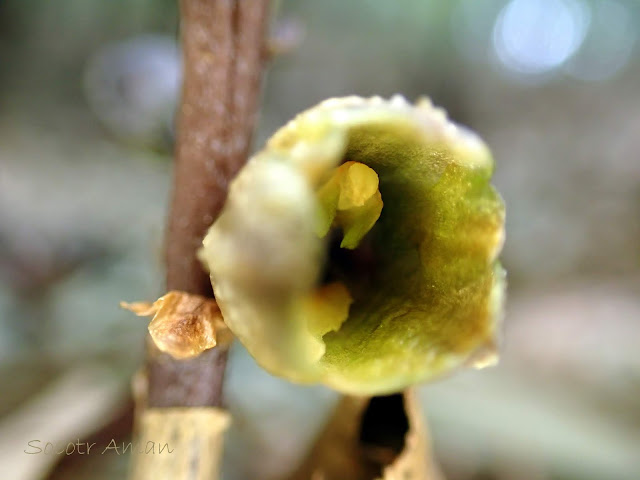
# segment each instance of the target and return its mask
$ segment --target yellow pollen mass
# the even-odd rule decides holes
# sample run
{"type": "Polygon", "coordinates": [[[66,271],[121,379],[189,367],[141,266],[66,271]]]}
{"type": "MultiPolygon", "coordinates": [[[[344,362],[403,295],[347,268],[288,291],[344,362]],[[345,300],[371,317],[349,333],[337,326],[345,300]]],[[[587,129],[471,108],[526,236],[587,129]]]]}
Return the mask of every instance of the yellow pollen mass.
{"type": "Polygon", "coordinates": [[[383,203],[379,188],[379,178],[375,171],[362,163],[351,161],[347,161],[335,169],[327,181],[318,189],[317,194],[320,209],[317,232],[320,237],[325,237],[331,227],[340,227],[344,234],[341,247],[349,249],[353,249],[357,247],[361,240],[377,221],[382,211],[383,203]]]}

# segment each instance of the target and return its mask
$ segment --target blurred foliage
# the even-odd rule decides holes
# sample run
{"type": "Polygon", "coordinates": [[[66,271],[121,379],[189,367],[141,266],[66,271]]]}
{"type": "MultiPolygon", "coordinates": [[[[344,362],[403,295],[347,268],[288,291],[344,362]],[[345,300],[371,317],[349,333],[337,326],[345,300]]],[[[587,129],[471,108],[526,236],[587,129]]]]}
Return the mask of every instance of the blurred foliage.
{"type": "MultiPolygon", "coordinates": [[[[640,338],[640,214],[640,139],[639,50],[640,4],[634,0],[541,0],[534,9],[528,0],[386,1],[284,0],[281,14],[301,20],[307,37],[293,53],[274,59],[268,74],[256,146],[293,115],[327,97],[351,94],[388,96],[399,91],[410,99],[427,94],[452,117],[478,131],[493,151],[497,163],[495,180],[508,208],[504,262],[510,276],[503,363],[493,371],[452,378],[423,389],[435,445],[449,479],[640,479],[640,433],[638,342],[640,338]],[[602,72],[599,80],[585,80],[584,72],[602,72]],[[522,74],[522,65],[538,68],[536,75],[522,74]]],[[[18,417],[19,408],[70,369],[90,361],[109,366],[123,387],[140,363],[145,326],[117,308],[119,300],[153,299],[162,293],[162,241],[170,175],[169,155],[125,144],[89,108],[82,82],[88,62],[106,47],[145,34],[177,35],[177,6],[175,0],[5,0],[0,5],[0,375],[2,382],[0,413],[5,421],[18,417]]],[[[293,386],[264,374],[237,348],[229,367],[228,396],[236,417],[225,462],[227,478],[277,478],[300,459],[332,407],[336,395],[324,389],[293,386]]],[[[88,456],[88,463],[67,463],[63,478],[119,478],[123,464],[106,468],[108,457],[88,456]]],[[[9,444],[8,458],[21,456],[25,446],[9,444]]],[[[51,409],[52,418],[65,413],[51,409]]]]}

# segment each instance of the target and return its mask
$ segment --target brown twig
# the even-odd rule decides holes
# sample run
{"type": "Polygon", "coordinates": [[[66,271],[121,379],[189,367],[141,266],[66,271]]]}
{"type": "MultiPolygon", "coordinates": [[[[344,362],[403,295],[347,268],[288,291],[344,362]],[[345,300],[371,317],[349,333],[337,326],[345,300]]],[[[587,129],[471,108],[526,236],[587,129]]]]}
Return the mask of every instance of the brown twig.
{"type": "MultiPolygon", "coordinates": [[[[174,188],[166,241],[167,289],[208,296],[212,295],[209,279],[195,256],[208,227],[218,215],[225,201],[229,181],[247,160],[257,107],[266,48],[265,39],[269,0],[180,0],[184,79],[181,105],[179,109],[174,188]]],[[[216,347],[191,360],[178,361],[150,346],[147,366],[149,386],[148,407],[195,406],[220,406],[222,402],[222,385],[227,353],[225,349],[216,347]]]]}

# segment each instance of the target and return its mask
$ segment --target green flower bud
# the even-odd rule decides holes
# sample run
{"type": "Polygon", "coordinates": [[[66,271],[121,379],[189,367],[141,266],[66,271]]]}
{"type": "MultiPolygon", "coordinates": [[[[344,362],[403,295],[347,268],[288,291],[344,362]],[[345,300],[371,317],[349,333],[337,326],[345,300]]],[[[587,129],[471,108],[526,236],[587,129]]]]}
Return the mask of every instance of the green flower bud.
{"type": "Polygon", "coordinates": [[[297,382],[321,382],[346,393],[371,395],[398,391],[465,365],[483,366],[496,360],[495,337],[502,310],[504,273],[497,260],[504,238],[504,206],[490,182],[494,163],[488,149],[475,134],[447,120],[445,113],[424,99],[412,106],[399,96],[391,99],[350,97],[328,100],[301,114],[274,135],[263,150],[253,157],[233,181],[225,208],[206,236],[201,256],[209,270],[217,302],[228,326],[265,370],[297,382]]]}

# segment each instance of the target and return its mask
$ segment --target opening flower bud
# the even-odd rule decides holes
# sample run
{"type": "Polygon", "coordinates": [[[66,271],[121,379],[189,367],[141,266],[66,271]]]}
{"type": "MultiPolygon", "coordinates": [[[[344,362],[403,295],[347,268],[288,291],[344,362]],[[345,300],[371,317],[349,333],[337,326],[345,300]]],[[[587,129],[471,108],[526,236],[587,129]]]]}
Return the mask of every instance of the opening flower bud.
{"type": "Polygon", "coordinates": [[[301,382],[320,382],[353,395],[390,393],[435,377],[463,364],[483,366],[495,360],[495,337],[502,309],[504,274],[497,260],[504,238],[504,206],[490,182],[494,162],[488,149],[476,135],[452,122],[426,99],[412,106],[400,96],[390,99],[349,97],[328,100],[301,114],[271,137],[266,147],[249,161],[232,183],[224,210],[205,238],[201,256],[209,270],[216,299],[227,325],[262,366],[274,374],[301,382]]]}

